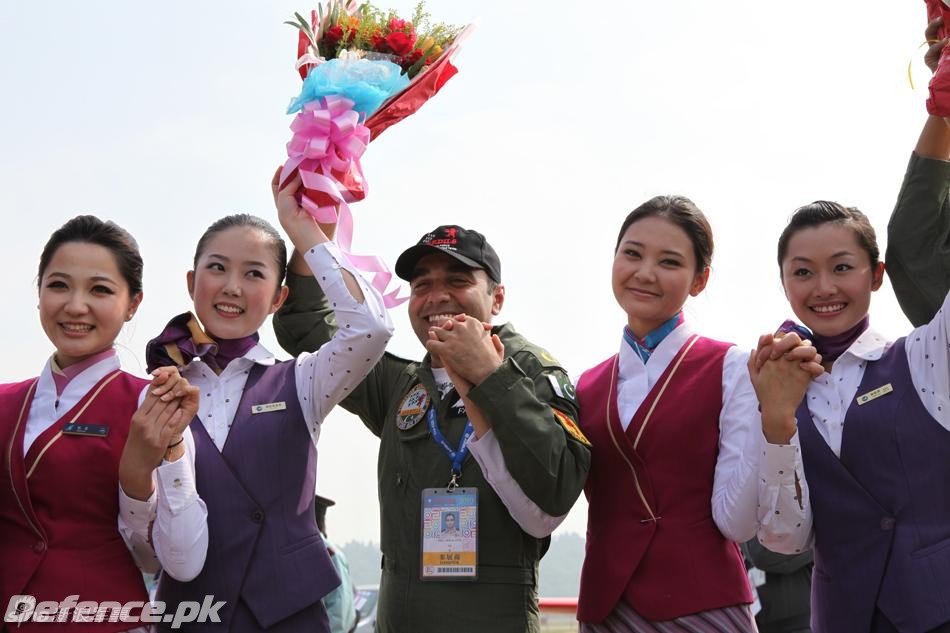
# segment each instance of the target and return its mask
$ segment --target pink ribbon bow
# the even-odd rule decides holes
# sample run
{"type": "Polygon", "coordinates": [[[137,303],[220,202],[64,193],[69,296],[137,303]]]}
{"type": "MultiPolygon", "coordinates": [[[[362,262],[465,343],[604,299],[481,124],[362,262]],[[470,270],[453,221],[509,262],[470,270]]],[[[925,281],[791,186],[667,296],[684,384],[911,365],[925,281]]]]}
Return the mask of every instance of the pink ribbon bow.
{"type": "Polygon", "coordinates": [[[283,185],[297,170],[300,174],[303,190],[300,205],[319,222],[326,224],[338,223],[336,241],[342,252],[357,269],[373,276],[371,284],[380,292],[387,309],[403,303],[406,299],[397,297],[398,288],[386,294],[386,289],[393,276],[387,265],[378,257],[354,255],[350,251],[353,233],[353,219],[347,203],[364,199],[367,187],[359,160],[370,141],[370,130],[359,122],[359,114],[351,108],[355,103],[341,96],[331,95],[306,103],[289,127],[295,133],[287,145],[288,159],[282,169],[279,186],[283,185]]]}

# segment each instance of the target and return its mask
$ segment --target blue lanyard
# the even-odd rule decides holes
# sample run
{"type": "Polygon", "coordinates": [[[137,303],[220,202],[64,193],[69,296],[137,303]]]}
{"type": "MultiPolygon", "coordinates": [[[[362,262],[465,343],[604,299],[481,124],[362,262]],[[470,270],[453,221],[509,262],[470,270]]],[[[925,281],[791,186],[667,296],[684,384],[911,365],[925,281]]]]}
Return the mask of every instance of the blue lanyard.
{"type": "Polygon", "coordinates": [[[434,407],[430,407],[427,413],[427,419],[430,432],[434,439],[442,448],[452,461],[452,478],[454,482],[460,474],[462,463],[468,454],[469,450],[467,445],[467,441],[474,431],[470,421],[467,421],[459,445],[458,449],[453,449],[447,441],[438,426],[436,415],[434,407]]]}

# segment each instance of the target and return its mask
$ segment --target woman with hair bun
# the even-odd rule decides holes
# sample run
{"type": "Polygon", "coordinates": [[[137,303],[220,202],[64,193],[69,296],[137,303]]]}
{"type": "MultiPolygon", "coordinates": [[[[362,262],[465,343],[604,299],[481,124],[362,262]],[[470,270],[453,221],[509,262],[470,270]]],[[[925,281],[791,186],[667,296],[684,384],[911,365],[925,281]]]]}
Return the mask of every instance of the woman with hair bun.
{"type": "Polygon", "coordinates": [[[791,309],[802,325],[786,321],[779,336],[763,335],[757,360],[749,368],[761,405],[762,428],[767,443],[762,473],[760,542],[774,551],[792,554],[813,546],[815,563],[812,587],[812,625],[815,632],[872,633],[950,631],[950,360],[950,293],[932,320],[892,342],[869,326],[870,295],[881,287],[885,274],[873,228],[863,212],[834,202],[818,201],[797,209],[778,241],[778,259],[783,287],[791,309]],[[774,346],[805,338],[812,340],[822,356],[825,374],[812,381],[799,379],[774,346]]]}
{"type": "Polygon", "coordinates": [[[153,573],[161,565],[168,574],[187,579],[200,571],[207,542],[204,507],[194,488],[193,444],[187,425],[198,405],[198,392],[171,367],[157,369],[150,382],[122,371],[113,345],[120,330],[135,314],[142,299],[142,260],[133,237],[117,225],[87,215],[73,218],[52,234],[39,258],[38,287],[40,323],[55,350],[37,378],[0,386],[0,558],[0,597],[22,596],[24,601],[8,605],[7,622],[17,622],[15,630],[53,629],[26,598],[31,596],[40,602],[63,602],[59,611],[48,618],[58,620],[55,629],[102,633],[134,629],[143,604],[148,600],[140,570],[153,573]],[[84,610],[89,603],[139,604],[124,618],[84,610]],[[186,534],[175,528],[184,515],[196,529],[186,534]]]}
{"type": "MultiPolygon", "coordinates": [[[[746,370],[747,354],[728,344],[700,336],[682,314],[686,300],[703,292],[710,274],[714,238],[708,221],[692,201],[682,196],[657,196],[631,212],[621,226],[615,249],[612,277],[614,296],[627,317],[618,353],[582,375],[577,388],[582,430],[592,444],[592,463],[585,491],[589,502],[587,551],[582,574],[578,611],[582,633],[665,631],[711,631],[732,633],[756,630],[749,604],[753,599],[739,545],[757,533],[757,480],[760,445],[757,404],[746,370]]],[[[801,374],[820,373],[813,348],[806,345],[789,352],[801,374]]]]}

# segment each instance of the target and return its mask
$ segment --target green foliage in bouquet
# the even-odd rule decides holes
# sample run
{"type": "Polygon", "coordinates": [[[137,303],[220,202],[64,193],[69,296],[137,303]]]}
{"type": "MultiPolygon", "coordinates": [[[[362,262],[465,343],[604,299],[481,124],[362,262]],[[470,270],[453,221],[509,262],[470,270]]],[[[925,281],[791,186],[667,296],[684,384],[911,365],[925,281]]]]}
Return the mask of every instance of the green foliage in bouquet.
{"type": "Polygon", "coordinates": [[[382,10],[367,2],[357,7],[352,0],[331,0],[325,5],[318,5],[310,23],[298,13],[294,13],[296,20],[285,22],[301,31],[301,42],[306,42],[308,52],[315,57],[327,60],[338,57],[345,51],[355,52],[358,56],[374,55],[378,58],[388,59],[401,66],[404,72],[411,78],[437,59],[458,34],[462,28],[441,23],[432,23],[422,1],[418,3],[410,20],[402,19],[392,10],[382,10]]]}

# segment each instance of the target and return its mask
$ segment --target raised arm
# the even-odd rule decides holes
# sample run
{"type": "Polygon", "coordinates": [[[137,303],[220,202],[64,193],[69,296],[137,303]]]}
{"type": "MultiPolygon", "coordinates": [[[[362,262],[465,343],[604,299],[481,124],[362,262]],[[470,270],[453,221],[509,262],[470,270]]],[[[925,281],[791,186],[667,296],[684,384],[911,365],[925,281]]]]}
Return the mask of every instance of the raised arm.
{"type": "MultiPolygon", "coordinates": [[[[948,200],[948,186],[950,178],[950,127],[943,117],[931,115],[925,123],[909,163],[888,227],[888,243],[885,257],[887,270],[902,310],[915,327],[930,322],[950,287],[950,204],[948,200]]],[[[932,82],[950,83],[950,59],[942,58],[947,39],[938,39],[938,32],[943,26],[939,18],[928,25],[926,34],[928,42],[933,42],[925,58],[930,68],[938,70],[932,82]],[[942,67],[937,66],[938,59],[943,61],[942,67]]],[[[929,109],[934,110],[934,101],[941,100],[932,94],[929,109]]],[[[945,101],[950,93],[942,96],[945,101]]]]}
{"type": "Polygon", "coordinates": [[[206,506],[197,493],[195,483],[194,443],[188,425],[198,410],[198,391],[179,376],[177,370],[169,367],[157,369],[152,382],[143,392],[140,407],[133,417],[128,440],[120,462],[120,479],[118,528],[143,571],[154,572],[160,567],[171,576],[182,581],[192,580],[202,570],[207,550],[208,535],[206,506]]]}
{"type": "Polygon", "coordinates": [[[760,406],[763,443],[760,448],[758,497],[759,541],[773,551],[786,554],[798,554],[810,548],[812,537],[812,519],[807,482],[804,477],[795,413],[805,394],[809,383],[815,375],[795,352],[801,349],[814,354],[814,348],[807,349],[795,333],[788,333],[778,338],[770,333],[760,337],[757,351],[749,358],[748,371],[760,406]],[[770,359],[773,348],[793,350],[784,354],[776,352],[777,358],[770,359]]]}
{"type": "MultiPolygon", "coordinates": [[[[300,253],[321,292],[309,301],[318,308],[328,307],[334,314],[338,326],[334,331],[329,313],[324,308],[314,312],[301,310],[293,331],[305,340],[291,340],[290,345],[298,353],[296,374],[297,388],[307,425],[315,442],[319,431],[319,425],[331,408],[352,394],[378,363],[392,334],[392,325],[380,294],[355,272],[343,254],[327,237],[324,226],[318,224],[302,209],[294,198],[294,194],[300,186],[299,177],[293,179],[281,189],[277,189],[276,176],[273,184],[275,200],[281,223],[296,248],[294,267],[301,271],[300,253]],[[316,323],[310,330],[306,326],[307,317],[316,323]]],[[[286,339],[287,325],[279,318],[275,330],[286,339]]]]}

